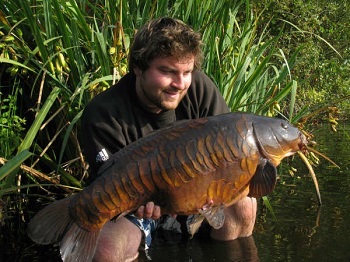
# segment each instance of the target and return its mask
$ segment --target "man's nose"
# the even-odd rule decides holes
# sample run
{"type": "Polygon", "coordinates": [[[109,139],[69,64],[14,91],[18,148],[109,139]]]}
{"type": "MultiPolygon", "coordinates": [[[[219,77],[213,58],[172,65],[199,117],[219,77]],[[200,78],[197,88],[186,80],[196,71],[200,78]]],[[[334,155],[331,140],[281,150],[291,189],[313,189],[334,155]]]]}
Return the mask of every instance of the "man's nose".
{"type": "Polygon", "coordinates": [[[186,88],[185,83],[185,79],[184,75],[180,74],[176,76],[175,75],[172,81],[171,86],[177,89],[182,90],[186,88]]]}

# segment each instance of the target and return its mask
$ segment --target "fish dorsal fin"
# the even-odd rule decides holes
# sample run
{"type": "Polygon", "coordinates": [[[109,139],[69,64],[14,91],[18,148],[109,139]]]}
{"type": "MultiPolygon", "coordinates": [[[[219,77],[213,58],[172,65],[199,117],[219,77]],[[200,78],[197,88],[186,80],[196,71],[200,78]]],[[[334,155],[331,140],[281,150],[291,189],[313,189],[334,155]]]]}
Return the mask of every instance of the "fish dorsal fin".
{"type": "Polygon", "coordinates": [[[251,180],[249,188],[249,195],[247,196],[259,198],[266,195],[272,192],[275,187],[277,178],[277,171],[276,167],[267,160],[265,159],[261,159],[256,171],[252,179],[251,180]]]}
{"type": "Polygon", "coordinates": [[[197,232],[202,223],[204,219],[204,217],[213,228],[217,229],[223,226],[225,219],[224,210],[224,206],[222,205],[218,205],[220,206],[211,206],[207,207],[207,206],[199,210],[199,214],[193,216],[191,220],[188,224],[188,228],[189,232],[191,234],[191,238],[197,232]]]}

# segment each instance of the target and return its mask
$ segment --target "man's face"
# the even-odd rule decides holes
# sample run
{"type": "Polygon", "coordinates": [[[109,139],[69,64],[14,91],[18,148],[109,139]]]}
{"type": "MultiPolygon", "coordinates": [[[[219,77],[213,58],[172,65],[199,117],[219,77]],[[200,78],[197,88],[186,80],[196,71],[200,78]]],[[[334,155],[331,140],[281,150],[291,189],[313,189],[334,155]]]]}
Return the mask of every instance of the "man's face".
{"type": "Polygon", "coordinates": [[[155,113],[159,113],[164,110],[169,110],[174,109],[177,107],[181,100],[187,92],[192,80],[192,73],[194,66],[194,57],[193,55],[180,58],[170,56],[172,57],[162,57],[156,58],[150,63],[149,68],[144,71],[142,71],[138,68],[133,69],[136,75],[136,91],[139,98],[144,107],[151,112],[155,113]]]}

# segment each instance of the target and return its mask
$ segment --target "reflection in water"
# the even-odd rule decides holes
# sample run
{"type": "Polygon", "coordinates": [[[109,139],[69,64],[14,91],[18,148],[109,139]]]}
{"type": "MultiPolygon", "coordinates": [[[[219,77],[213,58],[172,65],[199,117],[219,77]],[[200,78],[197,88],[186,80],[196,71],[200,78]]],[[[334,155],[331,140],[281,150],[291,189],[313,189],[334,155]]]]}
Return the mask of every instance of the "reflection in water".
{"type": "Polygon", "coordinates": [[[329,157],[339,165],[340,169],[333,167],[326,160],[321,160],[321,165],[314,167],[319,182],[323,205],[319,208],[312,181],[303,163],[293,163],[298,170],[293,178],[287,172],[283,172],[274,192],[268,197],[276,215],[275,221],[270,213],[260,206],[259,217],[255,228],[254,237],[259,253],[260,261],[350,261],[350,252],[349,248],[350,236],[350,156],[348,147],[349,141],[350,125],[339,126],[337,133],[330,132],[328,124],[315,132],[315,138],[319,145],[317,149],[329,157]]]}
{"type": "Polygon", "coordinates": [[[231,241],[219,241],[211,240],[208,234],[188,239],[182,238],[181,234],[165,232],[157,232],[151,247],[148,253],[149,259],[143,254],[140,255],[138,262],[142,262],[151,260],[154,261],[171,261],[192,262],[199,261],[197,262],[214,261],[230,261],[234,262],[243,261],[250,261],[252,262],[259,261],[257,248],[253,236],[238,239],[231,241]]]}
{"type": "MultiPolygon", "coordinates": [[[[323,206],[319,207],[312,180],[309,176],[307,168],[301,162],[293,161],[292,165],[298,170],[291,178],[282,161],[282,167],[279,171],[280,177],[275,190],[268,197],[274,211],[276,220],[259,199],[258,218],[255,227],[253,236],[226,242],[212,241],[208,235],[204,236],[197,235],[191,240],[185,239],[179,234],[173,234],[170,238],[160,233],[156,236],[149,252],[153,262],[199,262],[214,261],[218,262],[235,261],[258,261],[262,262],[279,261],[303,261],[312,262],[333,261],[350,262],[350,162],[349,143],[350,125],[339,126],[337,134],[330,132],[328,126],[319,129],[314,138],[320,144],[317,149],[336,162],[341,168],[331,167],[329,163],[323,160],[315,169],[320,188],[323,206]]],[[[0,261],[50,261],[54,262],[60,261],[58,249],[51,246],[43,246],[35,245],[25,234],[25,224],[19,219],[11,219],[14,221],[8,227],[0,226],[0,261]]],[[[140,253],[139,262],[149,261],[144,253],[140,253]]]]}
{"type": "Polygon", "coordinates": [[[314,167],[320,187],[323,205],[319,206],[313,183],[304,164],[296,158],[291,163],[297,170],[292,178],[289,174],[286,165],[279,169],[280,177],[275,190],[268,198],[273,208],[276,220],[259,199],[259,206],[258,217],[253,236],[249,238],[226,242],[213,241],[208,238],[199,238],[188,241],[179,238],[177,242],[158,242],[151,250],[152,260],[157,262],[164,261],[185,262],[206,261],[258,261],[262,262],[279,261],[303,261],[312,262],[333,261],[350,262],[350,165],[349,141],[350,125],[339,126],[337,133],[329,132],[329,126],[325,125],[315,132],[315,139],[319,145],[316,149],[323,153],[339,165],[340,169],[333,167],[326,160],[321,160],[321,165],[314,167]]]}
{"type": "Polygon", "coordinates": [[[221,257],[223,261],[259,261],[258,256],[258,251],[254,241],[253,235],[249,237],[236,239],[236,240],[224,242],[221,242],[217,249],[216,249],[214,255],[215,253],[214,259],[215,257],[219,258],[221,257]]]}

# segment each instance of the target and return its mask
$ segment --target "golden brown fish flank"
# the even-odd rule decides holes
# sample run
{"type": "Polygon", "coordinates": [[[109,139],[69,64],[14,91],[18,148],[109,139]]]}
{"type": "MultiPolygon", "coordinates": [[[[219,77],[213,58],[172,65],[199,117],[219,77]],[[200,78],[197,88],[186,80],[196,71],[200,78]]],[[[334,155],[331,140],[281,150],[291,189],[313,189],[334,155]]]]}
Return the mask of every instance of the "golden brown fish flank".
{"type": "MultiPolygon", "coordinates": [[[[284,157],[294,153],[303,147],[305,139],[298,129],[280,119],[241,113],[230,113],[201,119],[177,122],[174,126],[157,131],[124,148],[114,155],[101,167],[99,179],[83,190],[67,199],[58,201],[39,212],[29,224],[28,233],[33,240],[39,243],[59,243],[62,257],[66,261],[89,261],[93,256],[99,232],[103,225],[116,216],[130,212],[149,201],[153,201],[162,207],[162,214],[201,214],[210,221],[218,221],[211,216],[224,217],[221,206],[229,206],[247,195],[259,197],[272,191],[276,182],[276,167],[284,157]],[[54,213],[62,217],[64,221],[58,221],[54,213]]],[[[219,220],[214,227],[219,227],[223,221],[219,220]]]]}

